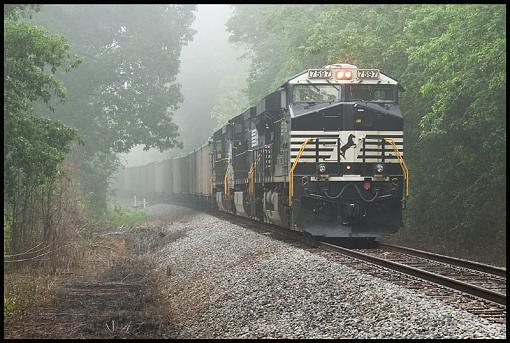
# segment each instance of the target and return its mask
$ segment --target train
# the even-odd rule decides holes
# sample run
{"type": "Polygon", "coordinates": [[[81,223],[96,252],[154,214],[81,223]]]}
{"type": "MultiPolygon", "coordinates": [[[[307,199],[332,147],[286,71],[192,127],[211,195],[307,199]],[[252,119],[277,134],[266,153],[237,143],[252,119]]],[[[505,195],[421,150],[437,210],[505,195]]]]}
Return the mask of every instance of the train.
{"type": "Polygon", "coordinates": [[[231,119],[213,134],[205,144],[186,155],[140,166],[121,169],[117,179],[117,187],[121,193],[150,198],[163,197],[200,204],[239,216],[320,237],[357,238],[373,239],[397,232],[401,226],[402,214],[409,192],[409,175],[404,159],[404,119],[399,107],[399,95],[404,89],[398,82],[378,69],[361,69],[349,63],[327,65],[319,69],[307,69],[289,78],[277,90],[266,96],[258,103],[231,119]]]}

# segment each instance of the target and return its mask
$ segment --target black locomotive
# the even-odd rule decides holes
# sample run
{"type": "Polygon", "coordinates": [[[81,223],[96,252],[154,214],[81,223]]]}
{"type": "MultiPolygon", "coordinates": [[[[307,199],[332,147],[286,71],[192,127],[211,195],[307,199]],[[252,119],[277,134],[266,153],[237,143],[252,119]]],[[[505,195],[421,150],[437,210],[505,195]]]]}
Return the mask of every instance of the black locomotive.
{"type": "Polygon", "coordinates": [[[125,169],[120,179],[122,189],[131,193],[148,194],[167,194],[176,197],[191,197],[227,212],[318,236],[335,237],[376,237],[397,231],[401,223],[402,213],[408,193],[408,173],[403,157],[403,118],[398,105],[398,93],[401,87],[395,80],[375,69],[361,69],[349,64],[333,64],[322,68],[306,70],[290,78],[276,91],[266,96],[260,103],[228,121],[226,125],[214,133],[208,143],[186,156],[144,166],[125,169]]]}

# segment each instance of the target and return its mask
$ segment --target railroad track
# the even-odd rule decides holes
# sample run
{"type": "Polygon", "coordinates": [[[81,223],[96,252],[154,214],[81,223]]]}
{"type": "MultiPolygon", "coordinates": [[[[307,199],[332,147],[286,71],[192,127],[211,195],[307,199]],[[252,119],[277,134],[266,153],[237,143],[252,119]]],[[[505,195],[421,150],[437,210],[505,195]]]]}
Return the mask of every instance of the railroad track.
{"type": "Polygon", "coordinates": [[[447,256],[424,251],[400,246],[390,244],[386,243],[378,242],[378,246],[389,249],[402,252],[407,254],[425,258],[441,262],[482,272],[489,274],[506,278],[506,269],[485,264],[481,263],[447,256]]]}
{"type": "Polygon", "coordinates": [[[324,242],[320,242],[292,231],[282,229],[273,225],[257,222],[244,217],[236,216],[223,212],[205,209],[209,214],[263,234],[270,234],[272,238],[292,242],[304,248],[318,248],[336,252],[335,257],[341,263],[370,275],[378,277],[407,288],[417,290],[496,323],[506,323],[506,269],[418,250],[377,242],[376,248],[364,249],[349,249],[324,242]],[[374,268],[374,264],[385,268],[374,268]]]}
{"type": "Polygon", "coordinates": [[[466,310],[495,322],[506,322],[506,270],[483,264],[426,252],[418,250],[381,243],[374,249],[350,249],[324,242],[320,242],[319,248],[332,251],[347,257],[352,261],[343,259],[342,263],[346,263],[355,268],[376,276],[381,277],[413,289],[422,290],[427,294],[453,303],[466,310]],[[367,262],[384,267],[385,271],[380,268],[367,267],[367,262]]]}

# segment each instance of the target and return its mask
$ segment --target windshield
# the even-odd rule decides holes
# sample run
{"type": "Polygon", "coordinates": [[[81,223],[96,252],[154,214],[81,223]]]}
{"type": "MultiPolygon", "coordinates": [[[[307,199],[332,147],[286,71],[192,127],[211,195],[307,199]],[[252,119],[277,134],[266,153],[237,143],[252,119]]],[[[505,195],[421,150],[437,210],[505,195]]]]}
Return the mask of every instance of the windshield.
{"type": "Polygon", "coordinates": [[[347,87],[347,100],[354,100],[377,101],[388,101],[395,102],[394,86],[390,85],[351,85],[347,87]]]}
{"type": "Polygon", "coordinates": [[[306,85],[298,85],[294,86],[293,93],[293,102],[331,102],[336,100],[340,98],[340,87],[331,85],[311,84],[306,85]]]}

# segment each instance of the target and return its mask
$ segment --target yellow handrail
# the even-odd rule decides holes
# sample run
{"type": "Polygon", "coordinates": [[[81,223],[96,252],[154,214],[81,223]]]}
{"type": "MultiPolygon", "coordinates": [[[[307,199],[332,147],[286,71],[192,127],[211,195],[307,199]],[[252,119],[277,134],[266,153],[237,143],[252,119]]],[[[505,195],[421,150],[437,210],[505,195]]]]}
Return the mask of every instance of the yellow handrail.
{"type": "Polygon", "coordinates": [[[399,161],[399,163],[403,171],[404,176],[405,180],[406,192],[406,197],[407,197],[409,192],[408,189],[408,170],[403,159],[393,139],[389,138],[384,138],[385,141],[389,142],[392,146],[396,154],[399,161]]]}
{"type": "Polygon", "coordinates": [[[248,173],[248,193],[250,197],[253,197],[254,191],[253,192],[254,187],[253,182],[254,164],[252,164],[248,173]]]}
{"type": "Polygon", "coordinates": [[[306,146],[310,141],[316,139],[314,138],[307,138],[303,143],[301,146],[295,161],[294,162],[290,170],[289,175],[289,194],[288,198],[289,202],[289,206],[292,206],[293,190],[293,181],[294,169],[295,169],[300,158],[303,153],[306,146]]]}
{"type": "Polygon", "coordinates": [[[253,200],[255,192],[254,177],[255,168],[256,164],[262,155],[263,154],[258,154],[258,156],[254,161],[252,164],[248,173],[248,193],[251,197],[253,200]]]}
{"type": "Polygon", "coordinates": [[[228,174],[229,166],[227,166],[227,167],[224,178],[224,190],[225,198],[227,198],[228,194],[228,174]]]}

